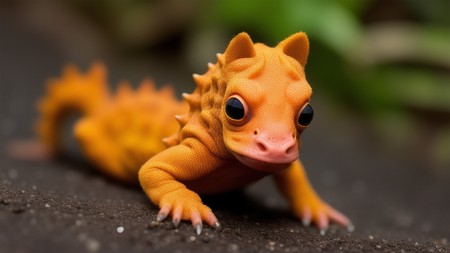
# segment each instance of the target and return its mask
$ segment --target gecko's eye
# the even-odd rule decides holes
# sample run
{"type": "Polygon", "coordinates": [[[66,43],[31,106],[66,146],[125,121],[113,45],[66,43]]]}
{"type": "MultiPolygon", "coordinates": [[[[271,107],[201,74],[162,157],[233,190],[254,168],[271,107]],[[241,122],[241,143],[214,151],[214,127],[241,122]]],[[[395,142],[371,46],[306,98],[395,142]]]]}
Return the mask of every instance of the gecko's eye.
{"type": "Polygon", "coordinates": [[[299,111],[297,119],[297,123],[300,127],[304,127],[308,126],[311,122],[314,114],[312,106],[309,104],[307,104],[299,111]]]}
{"type": "Polygon", "coordinates": [[[225,112],[228,120],[231,124],[236,125],[241,125],[247,122],[248,116],[249,116],[249,112],[248,108],[246,104],[242,98],[236,95],[232,95],[226,102],[225,107],[225,112]]]}

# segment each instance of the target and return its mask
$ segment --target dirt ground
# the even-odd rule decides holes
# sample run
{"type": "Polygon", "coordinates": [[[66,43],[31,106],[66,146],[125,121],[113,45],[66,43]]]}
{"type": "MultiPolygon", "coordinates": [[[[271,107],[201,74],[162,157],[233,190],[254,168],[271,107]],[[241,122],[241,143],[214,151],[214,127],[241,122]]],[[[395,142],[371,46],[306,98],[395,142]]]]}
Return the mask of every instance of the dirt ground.
{"type": "MultiPolygon", "coordinates": [[[[306,228],[288,212],[286,204],[279,196],[268,178],[242,191],[206,198],[205,202],[214,210],[224,228],[219,231],[206,227],[201,235],[197,236],[190,224],[184,223],[177,229],[173,229],[170,222],[155,223],[157,210],[147,199],[139,188],[128,187],[106,179],[77,156],[64,159],[30,162],[13,159],[5,152],[9,142],[33,137],[33,123],[36,117],[35,103],[44,90],[43,81],[49,77],[57,75],[65,58],[51,43],[35,40],[32,34],[6,22],[3,16],[0,20],[0,245],[0,252],[234,252],[449,252],[450,226],[450,175],[431,171],[417,158],[383,148],[373,135],[354,116],[332,113],[331,106],[319,97],[315,100],[316,118],[310,129],[305,132],[301,154],[313,184],[322,197],[351,218],[357,228],[352,234],[334,225],[324,237],[314,228],[306,228]]],[[[161,80],[176,80],[158,69],[165,67],[155,64],[150,74],[161,80]]],[[[189,80],[189,75],[179,80],[189,80]]],[[[171,75],[185,74],[181,71],[171,75]]]]}

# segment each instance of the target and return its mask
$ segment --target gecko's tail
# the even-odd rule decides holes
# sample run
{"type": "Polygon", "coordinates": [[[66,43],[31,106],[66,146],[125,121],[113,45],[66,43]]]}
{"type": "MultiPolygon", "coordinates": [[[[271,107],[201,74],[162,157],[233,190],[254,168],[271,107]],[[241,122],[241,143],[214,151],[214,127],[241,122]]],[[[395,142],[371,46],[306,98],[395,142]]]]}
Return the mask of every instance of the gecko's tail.
{"type": "Polygon", "coordinates": [[[106,69],[101,63],[95,63],[86,74],[81,73],[73,66],[67,66],[64,70],[62,77],[49,81],[45,97],[41,99],[39,106],[40,116],[38,123],[38,133],[43,143],[51,153],[57,154],[64,150],[63,139],[61,135],[63,123],[76,112],[82,117],[74,123],[73,134],[82,152],[88,160],[106,174],[121,181],[130,182],[136,182],[138,170],[145,161],[166,148],[162,139],[178,131],[179,127],[173,115],[184,113],[188,110],[187,104],[177,101],[172,88],[168,85],[158,90],[151,80],[144,80],[138,89],[133,89],[129,82],[123,82],[118,85],[118,90],[114,94],[109,92],[106,80],[106,69]]]}
{"type": "Polygon", "coordinates": [[[64,123],[69,117],[79,113],[82,116],[87,116],[91,114],[109,99],[109,93],[106,81],[106,70],[103,64],[96,63],[92,65],[87,73],[83,74],[74,65],[68,65],[64,68],[62,76],[48,81],[46,93],[44,97],[39,101],[38,108],[40,116],[37,123],[37,131],[40,138],[50,153],[55,153],[61,150],[61,130],[64,123]]]}

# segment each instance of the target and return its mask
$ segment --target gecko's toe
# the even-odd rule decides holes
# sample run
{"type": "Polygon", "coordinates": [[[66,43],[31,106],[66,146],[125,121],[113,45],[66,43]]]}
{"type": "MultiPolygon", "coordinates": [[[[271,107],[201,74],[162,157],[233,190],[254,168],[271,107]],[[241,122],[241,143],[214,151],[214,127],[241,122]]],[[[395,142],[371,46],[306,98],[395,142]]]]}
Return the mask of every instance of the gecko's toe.
{"type": "Polygon", "coordinates": [[[323,230],[325,233],[329,226],[329,220],[325,213],[319,213],[317,217],[317,225],[321,232],[321,235],[323,230]]]}
{"type": "Polygon", "coordinates": [[[221,229],[221,225],[218,220],[217,218],[211,210],[207,210],[207,211],[202,213],[202,220],[204,221],[210,226],[216,229],[221,229]]]}
{"type": "Polygon", "coordinates": [[[354,228],[354,227],[350,220],[350,219],[340,212],[331,207],[328,207],[327,211],[327,215],[330,221],[347,228],[350,232],[355,229],[354,228]]]}

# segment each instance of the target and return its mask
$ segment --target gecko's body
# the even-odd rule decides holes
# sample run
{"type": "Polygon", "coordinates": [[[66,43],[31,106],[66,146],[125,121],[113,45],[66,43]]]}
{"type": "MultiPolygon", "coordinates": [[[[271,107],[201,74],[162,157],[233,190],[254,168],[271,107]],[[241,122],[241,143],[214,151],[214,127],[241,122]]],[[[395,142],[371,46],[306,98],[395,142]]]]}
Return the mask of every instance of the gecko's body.
{"type": "MultiPolygon", "coordinates": [[[[268,175],[273,175],[280,190],[288,200],[295,215],[299,216],[306,225],[313,221],[321,230],[327,229],[329,220],[349,227],[349,220],[320,199],[310,185],[298,157],[301,134],[312,119],[312,109],[309,103],[312,91],[305,77],[304,70],[309,50],[308,40],[304,33],[297,33],[286,39],[273,48],[253,43],[247,34],[241,33],[231,41],[224,54],[218,56],[218,63],[209,65],[208,71],[203,75],[193,75],[197,86],[194,92],[183,96],[191,109],[186,110],[184,106],[173,99],[169,110],[154,107],[155,113],[146,107],[146,113],[135,113],[131,102],[129,111],[123,114],[128,118],[144,117],[130,129],[125,127],[114,136],[105,136],[100,129],[109,128],[105,111],[113,115],[119,115],[112,106],[91,115],[76,125],[76,135],[86,150],[86,154],[109,174],[121,179],[132,181],[139,169],[130,167],[142,161],[143,157],[150,158],[138,171],[139,182],[151,201],[161,208],[157,219],[161,221],[170,215],[176,226],[182,220],[191,220],[197,232],[201,232],[202,221],[216,227],[220,226],[212,210],[203,204],[199,194],[213,194],[243,187],[268,175]],[[157,138],[142,130],[157,119],[166,119],[162,128],[172,130],[173,135],[163,140],[169,147],[142,151],[143,142],[155,143],[157,138]],[[175,129],[166,117],[173,113],[178,113],[179,131],[175,129]],[[117,138],[129,141],[127,148],[122,147],[124,142],[116,142],[117,138]],[[141,158],[131,162],[132,155],[138,153],[141,158]],[[159,118],[152,118],[152,114],[159,114],[159,118]],[[112,150],[116,156],[109,155],[112,150]]],[[[49,128],[43,120],[41,129],[49,128]]],[[[159,131],[162,137],[168,132],[159,131]]]]}

